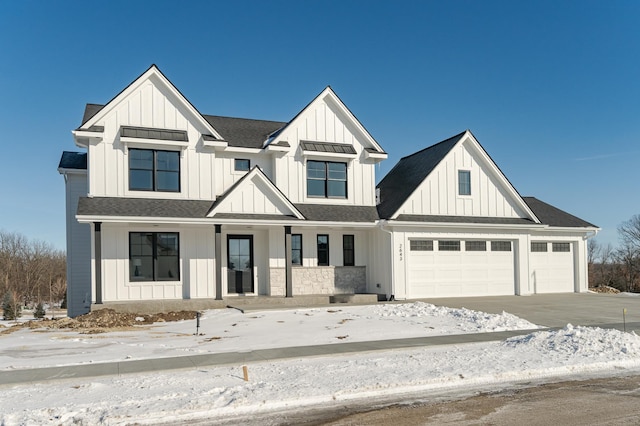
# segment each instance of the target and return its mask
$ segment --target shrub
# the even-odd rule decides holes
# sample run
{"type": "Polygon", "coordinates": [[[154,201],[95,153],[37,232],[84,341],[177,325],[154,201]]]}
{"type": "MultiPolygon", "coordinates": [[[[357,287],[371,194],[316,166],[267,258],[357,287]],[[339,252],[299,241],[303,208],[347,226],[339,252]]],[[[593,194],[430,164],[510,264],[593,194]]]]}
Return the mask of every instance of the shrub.
{"type": "Polygon", "coordinates": [[[35,310],[33,314],[34,316],[34,318],[40,319],[44,318],[44,317],[46,313],[44,306],[42,302],[39,302],[37,305],[35,310]]]}
{"type": "Polygon", "coordinates": [[[16,300],[15,295],[11,292],[7,292],[4,297],[2,305],[3,311],[3,320],[14,320],[22,316],[21,308],[20,304],[16,300]]]}

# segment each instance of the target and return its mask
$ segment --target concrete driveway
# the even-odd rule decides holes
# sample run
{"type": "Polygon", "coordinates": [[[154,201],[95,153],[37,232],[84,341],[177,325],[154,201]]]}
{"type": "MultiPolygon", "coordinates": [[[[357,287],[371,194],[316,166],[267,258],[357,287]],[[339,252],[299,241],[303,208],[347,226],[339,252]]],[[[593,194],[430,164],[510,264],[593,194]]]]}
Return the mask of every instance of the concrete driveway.
{"type": "Polygon", "coordinates": [[[564,293],[524,296],[509,296],[454,298],[432,298],[419,300],[437,305],[459,308],[463,307],[475,310],[492,313],[500,313],[505,311],[528,320],[533,323],[548,327],[563,327],[568,323],[575,325],[598,326],[612,328],[623,329],[623,309],[626,309],[626,331],[635,331],[640,334],[640,296],[587,293],[564,293]]]}

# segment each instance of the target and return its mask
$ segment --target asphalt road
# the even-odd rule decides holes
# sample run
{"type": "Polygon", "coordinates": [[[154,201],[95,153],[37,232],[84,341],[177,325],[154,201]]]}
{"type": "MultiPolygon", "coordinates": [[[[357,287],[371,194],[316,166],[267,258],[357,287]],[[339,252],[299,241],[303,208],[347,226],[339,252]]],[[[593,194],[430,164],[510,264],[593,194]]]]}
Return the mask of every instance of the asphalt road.
{"type": "MultiPolygon", "coordinates": [[[[342,416],[326,421],[295,422],[295,424],[333,426],[362,425],[374,426],[391,425],[415,426],[430,425],[489,425],[496,426],[519,425],[539,426],[546,425],[580,426],[585,425],[640,425],[640,376],[605,378],[547,384],[534,387],[509,389],[497,392],[486,393],[464,399],[445,402],[422,402],[398,404],[372,411],[342,416]]],[[[294,419],[288,419],[285,424],[293,424],[294,419]]]]}

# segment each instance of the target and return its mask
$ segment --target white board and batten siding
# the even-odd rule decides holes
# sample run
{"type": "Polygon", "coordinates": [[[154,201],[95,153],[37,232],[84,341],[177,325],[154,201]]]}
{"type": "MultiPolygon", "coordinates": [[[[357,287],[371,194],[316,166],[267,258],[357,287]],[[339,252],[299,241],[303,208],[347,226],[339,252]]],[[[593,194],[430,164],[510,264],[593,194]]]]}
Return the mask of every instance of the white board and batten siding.
{"type": "Polygon", "coordinates": [[[134,226],[121,225],[102,223],[102,278],[103,302],[118,301],[151,300],[194,298],[215,298],[215,290],[214,247],[215,238],[213,226],[208,228],[183,226],[179,227],[162,227],[146,225],[134,226]],[[131,281],[129,267],[129,232],[179,232],[180,279],[175,281],[131,281]]]}
{"type": "Polygon", "coordinates": [[[274,182],[283,193],[294,203],[319,203],[361,205],[375,205],[375,165],[373,161],[364,159],[364,148],[369,146],[365,140],[365,136],[358,131],[335,103],[328,96],[324,98],[319,98],[311,104],[280,134],[275,142],[284,141],[288,142],[291,148],[285,156],[274,159],[274,182]],[[306,197],[306,163],[307,159],[322,161],[347,162],[347,200],[306,197]],[[358,156],[354,159],[342,159],[338,157],[329,157],[307,153],[303,156],[299,141],[307,141],[339,143],[353,146],[358,156]]]}
{"type": "Polygon", "coordinates": [[[468,140],[455,146],[399,209],[395,216],[402,214],[456,216],[496,217],[515,218],[528,216],[513,202],[513,196],[506,193],[504,186],[500,179],[492,170],[494,166],[486,163],[483,157],[468,140]],[[471,196],[458,195],[458,171],[469,171],[471,179],[471,196]]]}
{"type": "Polygon", "coordinates": [[[216,162],[214,150],[204,150],[198,144],[201,134],[210,132],[187,111],[181,101],[153,81],[152,77],[110,110],[95,124],[104,126],[103,140],[96,144],[90,144],[88,150],[89,169],[91,172],[89,194],[93,196],[115,197],[132,196],[146,198],[163,198],[214,199],[217,188],[214,173],[216,162]],[[180,179],[181,189],[180,193],[158,193],[151,191],[130,191],[128,184],[128,147],[172,150],[181,152],[181,174],[180,179]],[[189,145],[185,147],[176,145],[172,146],[170,141],[160,141],[155,145],[128,143],[121,143],[119,134],[121,126],[134,126],[186,131],[188,135],[189,145]]]}

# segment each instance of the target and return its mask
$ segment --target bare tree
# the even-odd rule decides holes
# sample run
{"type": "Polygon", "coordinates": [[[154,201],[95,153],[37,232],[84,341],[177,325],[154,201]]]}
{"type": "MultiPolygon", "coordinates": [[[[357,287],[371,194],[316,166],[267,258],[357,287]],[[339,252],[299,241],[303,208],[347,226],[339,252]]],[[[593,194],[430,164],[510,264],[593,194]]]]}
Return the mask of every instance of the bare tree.
{"type": "Polygon", "coordinates": [[[48,243],[36,240],[30,241],[21,234],[0,231],[0,297],[10,292],[20,302],[33,305],[48,300],[57,303],[61,301],[66,290],[66,261],[64,252],[56,249],[48,243]]]}

